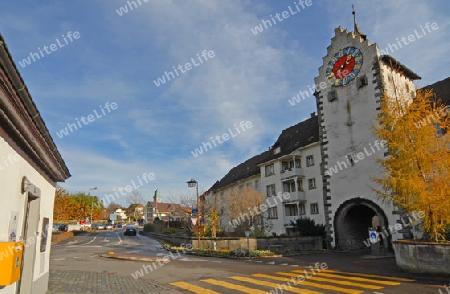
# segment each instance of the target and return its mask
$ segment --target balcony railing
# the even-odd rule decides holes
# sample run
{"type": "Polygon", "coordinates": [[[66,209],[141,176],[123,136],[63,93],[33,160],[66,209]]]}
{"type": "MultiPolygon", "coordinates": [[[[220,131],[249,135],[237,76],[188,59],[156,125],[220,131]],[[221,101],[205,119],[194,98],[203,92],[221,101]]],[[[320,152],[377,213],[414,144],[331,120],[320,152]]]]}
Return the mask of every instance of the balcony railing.
{"type": "Polygon", "coordinates": [[[297,191],[293,192],[288,192],[290,193],[290,197],[287,199],[287,202],[298,201],[306,201],[306,193],[303,191],[297,191]]]}
{"type": "Polygon", "coordinates": [[[283,169],[283,168],[280,170],[281,178],[282,179],[288,178],[292,178],[296,176],[300,177],[304,177],[304,170],[301,168],[292,167],[292,168],[283,169]]]}

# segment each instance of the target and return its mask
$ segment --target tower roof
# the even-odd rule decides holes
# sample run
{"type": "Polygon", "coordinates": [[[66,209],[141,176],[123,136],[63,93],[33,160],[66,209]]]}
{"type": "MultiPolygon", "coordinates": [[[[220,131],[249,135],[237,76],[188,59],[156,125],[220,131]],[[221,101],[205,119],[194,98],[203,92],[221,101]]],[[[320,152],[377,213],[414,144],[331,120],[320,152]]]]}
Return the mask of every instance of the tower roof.
{"type": "Polygon", "coordinates": [[[366,40],[366,35],[362,33],[356,20],[356,13],[354,9],[354,5],[352,5],[352,12],[354,20],[354,33],[358,35],[364,40],[366,40]]]}

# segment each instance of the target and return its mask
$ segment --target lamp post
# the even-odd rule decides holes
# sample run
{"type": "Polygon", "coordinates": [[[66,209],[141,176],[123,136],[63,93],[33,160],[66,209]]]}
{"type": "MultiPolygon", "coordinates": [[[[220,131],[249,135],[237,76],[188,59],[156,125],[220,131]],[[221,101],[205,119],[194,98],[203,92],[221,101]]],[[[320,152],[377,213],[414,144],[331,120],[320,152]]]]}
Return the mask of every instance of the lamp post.
{"type": "MultiPolygon", "coordinates": [[[[196,180],[192,179],[188,181],[187,180],[188,187],[196,187],[196,192],[197,212],[198,216],[196,220],[197,226],[198,246],[198,250],[199,249],[201,248],[200,243],[200,222],[199,203],[199,198],[198,187],[198,183],[196,180]]],[[[193,223],[194,225],[195,227],[195,223],[193,223]]]]}
{"type": "MultiPolygon", "coordinates": [[[[92,220],[93,216],[93,199],[91,202],[91,207],[90,220],[91,225],[93,220],[93,218],[92,220]]],[[[97,190],[97,187],[92,187],[94,188],[90,188],[90,191],[95,190],[97,190]]],[[[89,195],[90,197],[90,193],[89,191],[89,195]]]]}

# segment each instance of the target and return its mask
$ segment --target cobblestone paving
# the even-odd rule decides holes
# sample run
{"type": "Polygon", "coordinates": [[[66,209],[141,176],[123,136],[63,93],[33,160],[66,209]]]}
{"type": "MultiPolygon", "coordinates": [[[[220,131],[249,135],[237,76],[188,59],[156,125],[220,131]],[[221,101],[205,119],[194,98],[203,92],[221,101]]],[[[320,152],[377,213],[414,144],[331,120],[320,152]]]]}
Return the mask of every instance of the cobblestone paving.
{"type": "Polygon", "coordinates": [[[129,277],[118,276],[111,273],[107,273],[76,271],[60,271],[50,270],[49,283],[49,291],[46,293],[121,293],[170,293],[166,288],[129,277]]]}

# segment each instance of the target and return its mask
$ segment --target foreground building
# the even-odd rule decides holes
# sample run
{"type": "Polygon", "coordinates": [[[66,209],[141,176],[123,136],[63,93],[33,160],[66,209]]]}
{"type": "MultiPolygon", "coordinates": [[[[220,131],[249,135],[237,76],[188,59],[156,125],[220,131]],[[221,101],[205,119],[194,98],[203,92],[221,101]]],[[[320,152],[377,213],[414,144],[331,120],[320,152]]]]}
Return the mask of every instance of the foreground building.
{"type": "MultiPolygon", "coordinates": [[[[380,103],[384,96],[398,97],[412,101],[416,94],[414,81],[420,79],[418,75],[390,56],[381,54],[377,44],[371,44],[361,32],[355,22],[354,32],[350,32],[340,27],[335,30],[335,34],[319,69],[319,74],[315,79],[317,115],[283,131],[276,143],[267,151],[254,157],[232,169],[224,178],[213,185],[209,192],[219,194],[225,203],[228,194],[244,185],[254,185],[255,189],[265,194],[268,199],[280,192],[290,192],[292,197],[282,203],[270,208],[264,215],[273,222],[273,229],[267,233],[284,234],[293,234],[293,229],[290,223],[301,216],[312,218],[319,224],[326,224],[328,247],[346,250],[368,248],[369,228],[377,226],[384,230],[401,223],[402,229],[387,233],[382,246],[390,247],[393,240],[420,236],[416,227],[410,225],[406,215],[393,204],[379,200],[371,187],[375,187],[372,177],[380,176],[381,168],[376,159],[387,156],[387,146],[373,132],[373,127],[380,112],[380,103]]],[[[436,83],[436,94],[448,104],[449,85],[448,80],[436,83]]],[[[230,218],[226,213],[226,205],[224,204],[223,223],[230,223],[230,218]]],[[[308,97],[310,93],[306,91],[301,94],[308,97]]]]}
{"type": "MultiPolygon", "coordinates": [[[[0,181],[2,204],[0,208],[0,245],[3,245],[0,254],[0,266],[2,270],[2,277],[8,275],[13,268],[6,266],[15,250],[12,242],[23,241],[24,247],[20,272],[20,279],[11,283],[3,283],[0,287],[0,293],[46,293],[48,288],[50,251],[53,217],[53,210],[56,182],[63,182],[71,176],[47,129],[15,64],[2,36],[0,35],[0,159],[0,181]]],[[[14,269],[19,266],[15,259],[14,269]]]]}

